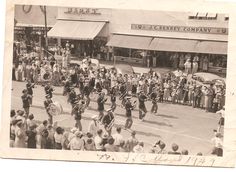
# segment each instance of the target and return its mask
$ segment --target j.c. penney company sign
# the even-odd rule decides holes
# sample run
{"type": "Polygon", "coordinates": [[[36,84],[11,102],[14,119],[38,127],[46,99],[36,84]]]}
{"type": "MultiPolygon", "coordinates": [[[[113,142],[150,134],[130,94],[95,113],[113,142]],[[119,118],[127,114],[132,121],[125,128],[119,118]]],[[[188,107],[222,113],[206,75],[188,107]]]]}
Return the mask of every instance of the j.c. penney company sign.
{"type": "Polygon", "coordinates": [[[211,34],[219,34],[226,35],[228,34],[228,30],[227,28],[223,28],[207,27],[200,27],[182,26],[177,26],[159,25],[141,24],[131,24],[131,29],[134,30],[141,30],[154,31],[158,31],[175,32],[179,32],[194,33],[211,34]]]}

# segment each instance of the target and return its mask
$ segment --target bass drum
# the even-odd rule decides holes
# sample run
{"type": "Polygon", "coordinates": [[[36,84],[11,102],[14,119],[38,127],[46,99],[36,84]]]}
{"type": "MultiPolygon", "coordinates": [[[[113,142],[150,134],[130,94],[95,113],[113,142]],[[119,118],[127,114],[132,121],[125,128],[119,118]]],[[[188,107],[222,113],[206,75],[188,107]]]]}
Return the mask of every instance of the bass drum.
{"type": "Polygon", "coordinates": [[[60,103],[58,102],[54,102],[50,104],[49,107],[49,113],[54,116],[59,115],[63,113],[63,109],[60,103]]]}
{"type": "Polygon", "coordinates": [[[44,82],[50,82],[52,79],[52,73],[48,71],[43,70],[41,74],[41,81],[44,82]]]}

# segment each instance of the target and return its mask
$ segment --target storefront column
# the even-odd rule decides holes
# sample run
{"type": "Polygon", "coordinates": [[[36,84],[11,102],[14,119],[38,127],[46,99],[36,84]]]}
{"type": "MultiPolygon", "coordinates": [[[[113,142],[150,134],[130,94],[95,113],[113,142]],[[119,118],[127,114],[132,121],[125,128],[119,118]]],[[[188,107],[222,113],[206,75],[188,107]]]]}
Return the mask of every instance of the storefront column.
{"type": "Polygon", "coordinates": [[[129,50],[129,55],[128,62],[132,61],[131,60],[132,53],[130,48],[129,50]]]}
{"type": "Polygon", "coordinates": [[[57,42],[58,46],[61,46],[61,38],[57,38],[57,42]]]}

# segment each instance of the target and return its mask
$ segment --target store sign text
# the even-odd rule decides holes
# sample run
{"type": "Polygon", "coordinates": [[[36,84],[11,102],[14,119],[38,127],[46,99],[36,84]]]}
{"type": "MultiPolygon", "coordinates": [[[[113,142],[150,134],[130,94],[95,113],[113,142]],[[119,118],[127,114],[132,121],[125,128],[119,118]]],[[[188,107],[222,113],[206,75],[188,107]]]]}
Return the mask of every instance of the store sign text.
{"type": "Polygon", "coordinates": [[[99,9],[93,8],[67,8],[67,11],[63,12],[66,14],[81,15],[101,15],[101,12],[100,14],[99,9]]]}
{"type": "Polygon", "coordinates": [[[218,34],[227,35],[228,33],[228,29],[226,28],[222,28],[204,27],[199,27],[181,26],[174,26],[162,25],[158,25],[140,24],[131,24],[131,29],[134,30],[139,30],[156,31],[174,32],[179,32],[194,33],[211,34],[218,34]]]}

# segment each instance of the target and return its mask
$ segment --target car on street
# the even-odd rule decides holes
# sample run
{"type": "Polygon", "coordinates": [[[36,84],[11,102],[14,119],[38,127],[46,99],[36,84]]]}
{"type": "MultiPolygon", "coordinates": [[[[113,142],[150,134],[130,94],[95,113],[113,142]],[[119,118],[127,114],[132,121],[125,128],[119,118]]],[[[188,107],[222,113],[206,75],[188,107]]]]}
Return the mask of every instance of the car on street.
{"type": "Polygon", "coordinates": [[[223,78],[217,75],[210,73],[202,72],[198,72],[196,73],[188,76],[188,81],[195,81],[197,85],[204,85],[217,84],[225,86],[226,82],[225,78],[223,78]]]}
{"type": "Polygon", "coordinates": [[[134,73],[134,70],[132,66],[127,64],[117,64],[115,65],[110,69],[116,72],[118,74],[122,74],[122,75],[126,74],[130,74],[129,75],[134,73]]]}

